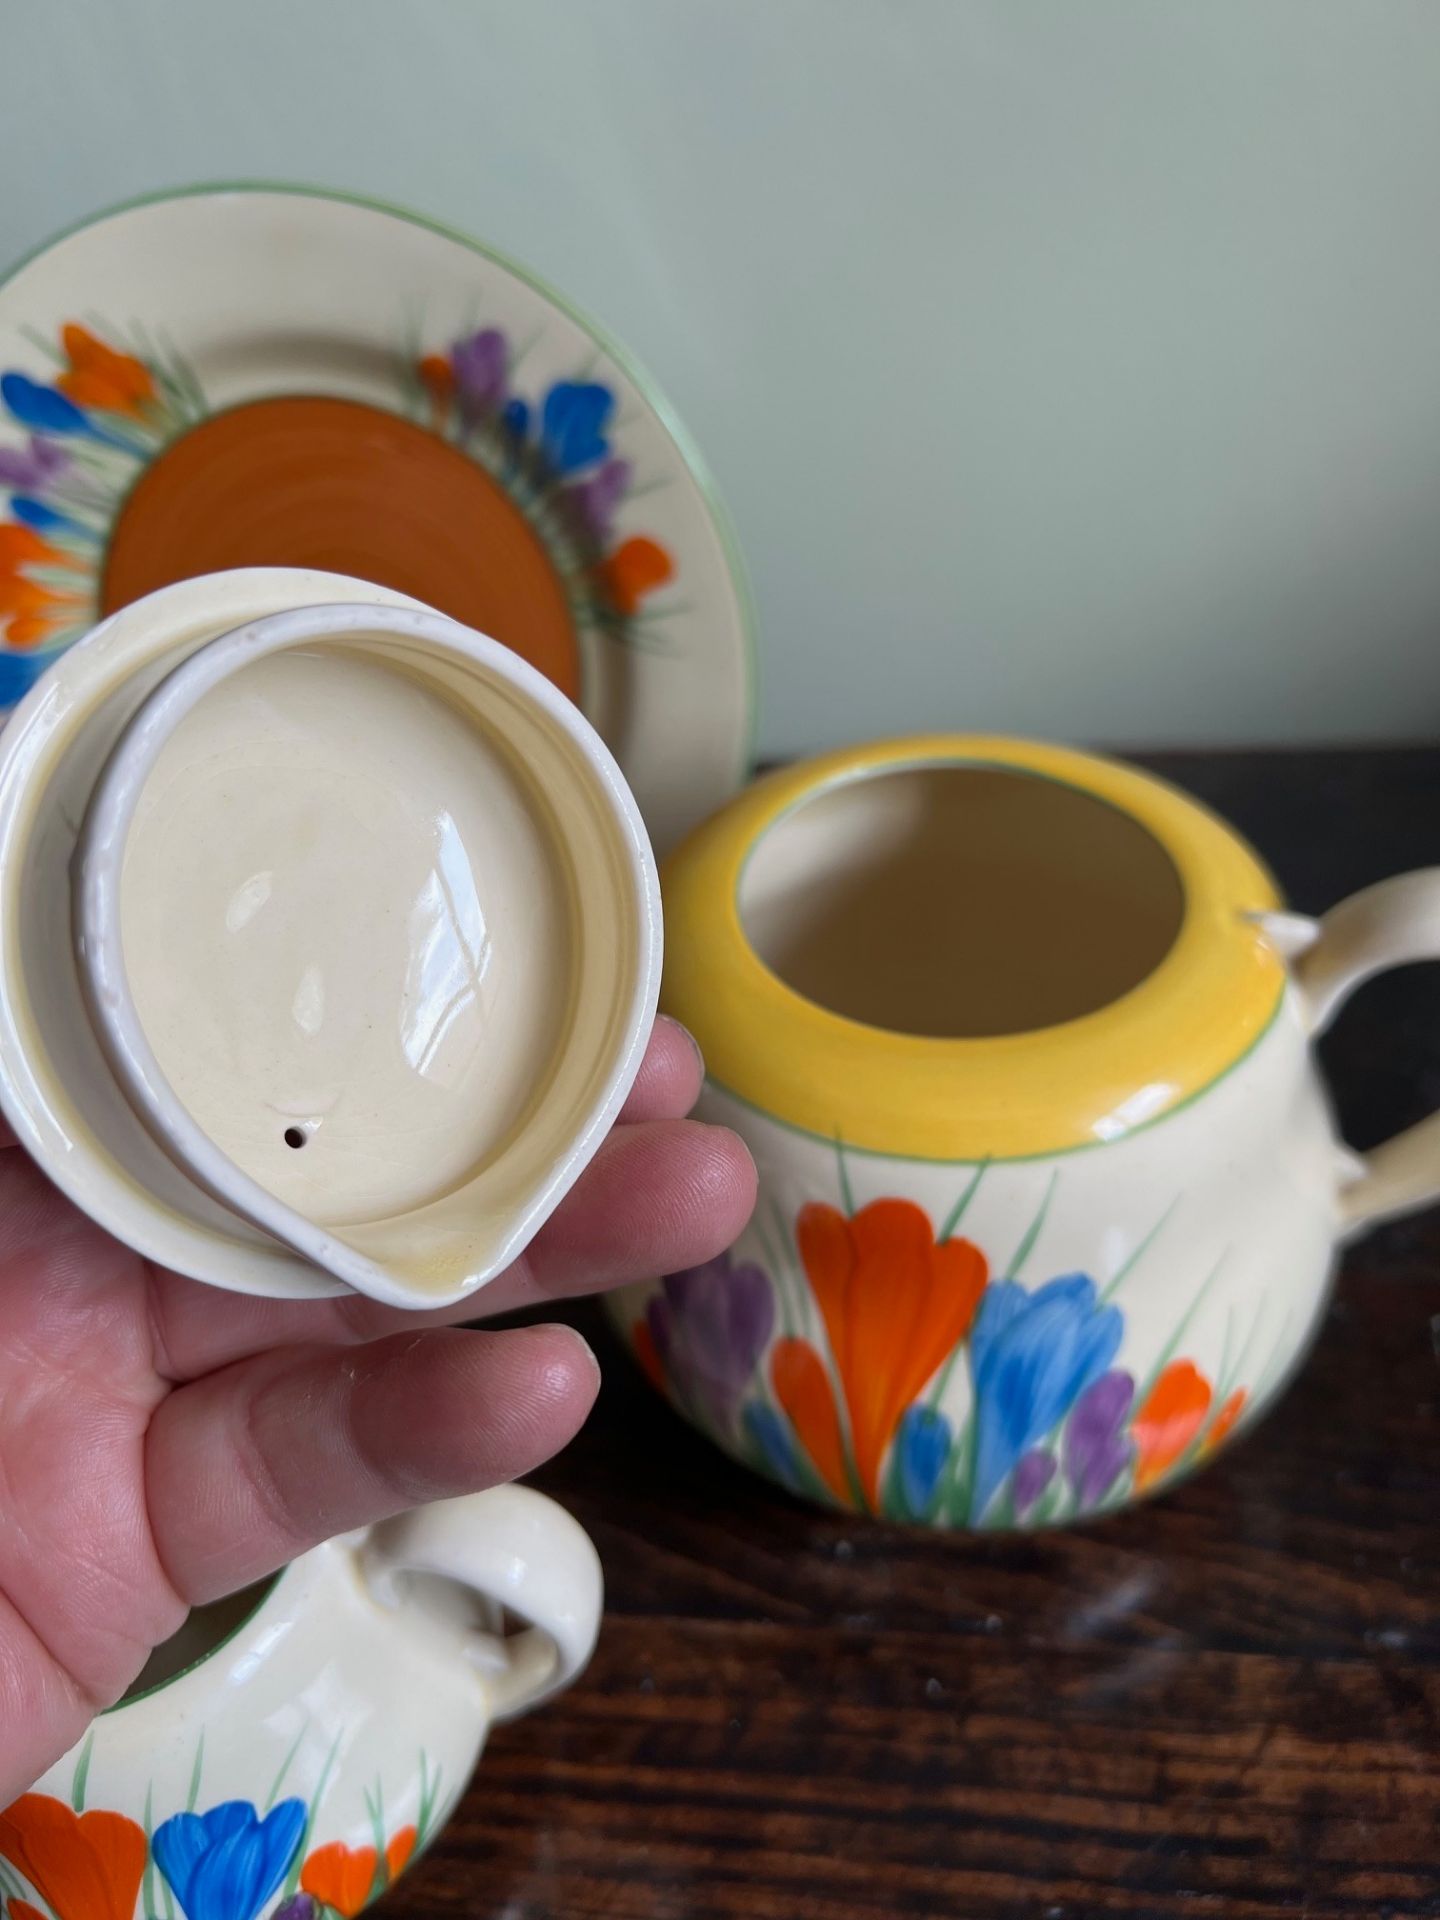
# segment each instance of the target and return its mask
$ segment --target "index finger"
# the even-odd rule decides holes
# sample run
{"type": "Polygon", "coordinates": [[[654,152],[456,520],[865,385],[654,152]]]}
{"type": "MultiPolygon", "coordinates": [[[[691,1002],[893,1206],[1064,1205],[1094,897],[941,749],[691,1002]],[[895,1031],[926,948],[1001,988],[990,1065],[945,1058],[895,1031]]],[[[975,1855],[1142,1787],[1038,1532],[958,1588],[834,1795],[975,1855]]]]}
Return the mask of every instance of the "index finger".
{"type": "Polygon", "coordinates": [[[754,1204],[755,1170],[744,1144],[730,1131],[689,1121],[663,1121],[615,1128],[592,1163],[523,1256],[480,1291],[435,1313],[394,1309],[357,1295],[318,1301],[279,1301],[221,1293],[169,1272],[151,1274],[154,1365],[167,1380],[184,1381],[273,1346],[304,1342],[346,1346],[401,1331],[471,1322],[523,1307],[575,1297],[702,1264],[734,1243],[754,1204]]]}

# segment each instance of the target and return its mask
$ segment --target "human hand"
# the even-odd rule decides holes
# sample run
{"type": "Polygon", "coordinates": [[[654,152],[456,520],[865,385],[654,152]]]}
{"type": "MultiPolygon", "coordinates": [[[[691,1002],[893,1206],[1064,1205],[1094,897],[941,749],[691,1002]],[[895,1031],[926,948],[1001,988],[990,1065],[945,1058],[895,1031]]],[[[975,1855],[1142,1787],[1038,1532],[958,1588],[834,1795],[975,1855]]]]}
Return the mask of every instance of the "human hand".
{"type": "Polygon", "coordinates": [[[151,1266],[68,1204],[6,1136],[0,1156],[0,1808],[26,1789],[137,1676],[152,1649],[176,1631],[190,1608],[250,1584],[324,1539],[415,1505],[511,1480],[540,1464],[572,1438],[590,1410],[600,1376],[581,1336],[559,1325],[486,1333],[446,1323],[564,1298],[701,1263],[735,1240],[754,1201],[754,1172],[734,1135],[684,1119],[699,1092],[699,1057],[682,1029],[660,1020],[621,1119],[584,1175],[525,1255],[466,1305],[433,1314],[406,1314],[357,1297],[291,1304],[222,1293],[151,1266]]]}

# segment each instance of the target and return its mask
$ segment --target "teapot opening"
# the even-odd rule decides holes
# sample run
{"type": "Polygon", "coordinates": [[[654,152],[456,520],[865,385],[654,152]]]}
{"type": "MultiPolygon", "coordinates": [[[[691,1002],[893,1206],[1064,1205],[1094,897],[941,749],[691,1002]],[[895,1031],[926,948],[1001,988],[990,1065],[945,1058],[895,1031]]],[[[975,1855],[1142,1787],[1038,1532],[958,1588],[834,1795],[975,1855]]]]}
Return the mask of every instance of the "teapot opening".
{"type": "Polygon", "coordinates": [[[1180,934],[1186,898],[1174,861],[1159,840],[1120,808],[1054,778],[996,766],[953,763],[914,766],[835,782],[781,817],[752,849],[739,883],[738,907],[745,934],[758,957],[792,990],[834,1013],[872,1027],[933,1038],[979,1038],[1040,1030],[1098,1011],[1135,988],[1162,963],[1180,934]]]}

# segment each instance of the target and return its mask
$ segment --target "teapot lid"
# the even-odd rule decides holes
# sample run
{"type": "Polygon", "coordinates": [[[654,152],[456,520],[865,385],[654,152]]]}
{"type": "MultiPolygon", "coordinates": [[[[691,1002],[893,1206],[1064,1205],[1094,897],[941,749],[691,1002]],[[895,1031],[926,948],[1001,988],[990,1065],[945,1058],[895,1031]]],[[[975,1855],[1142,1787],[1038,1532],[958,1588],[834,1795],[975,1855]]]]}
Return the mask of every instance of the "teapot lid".
{"type": "MultiPolygon", "coordinates": [[[[89,1072],[107,1068],[132,1116],[125,1157],[132,1177],[154,1166],[134,1137],[136,1126],[186,1180],[191,1217],[246,1224],[343,1284],[394,1304],[439,1306],[480,1286],[519,1252],[592,1156],[638,1070],[658,993],[660,922],[654,859],[623,776],[578,709],[512,652],[413,602],[341,578],[265,570],[184,583],[131,606],[62,658],[55,669],[109,714],[92,766],[74,860],[73,954],[50,956],[71,974],[92,1034],[89,1072]]],[[[57,706],[43,682],[0,745],[0,822],[8,812],[3,768],[57,706]]],[[[233,1261],[192,1250],[179,1264],[200,1278],[242,1285],[233,1261]]],[[[135,1240],[134,1205],[104,1223],[135,1240]]],[[[75,1197],[97,1212],[93,1182],[75,1197]]],[[[72,1122],[84,1094],[70,1085],[72,1122]]]]}

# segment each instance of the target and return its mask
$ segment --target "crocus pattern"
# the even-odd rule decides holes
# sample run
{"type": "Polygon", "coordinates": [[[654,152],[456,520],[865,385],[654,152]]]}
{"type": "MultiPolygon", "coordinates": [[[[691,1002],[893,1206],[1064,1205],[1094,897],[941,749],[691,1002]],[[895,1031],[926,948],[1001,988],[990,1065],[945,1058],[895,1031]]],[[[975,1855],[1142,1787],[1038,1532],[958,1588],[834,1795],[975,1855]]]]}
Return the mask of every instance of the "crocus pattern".
{"type": "Polygon", "coordinates": [[[204,417],[207,410],[199,385],[183,360],[150,342],[143,350],[105,339],[89,327],[70,321],[50,348],[53,366],[47,379],[16,370],[0,371],[0,417],[19,437],[0,442],[0,499],[6,507],[0,522],[0,712],[16,702],[57,652],[83,632],[98,617],[105,551],[116,516],[143,468],[176,436],[204,417]]]}
{"type": "Polygon", "coordinates": [[[306,1807],[299,1798],[284,1799],[262,1817],[253,1805],[240,1801],[226,1801],[201,1814],[187,1811],[172,1816],[156,1829],[151,1844],[156,1864],[188,1920],[256,1920],[280,1888],[303,1840],[307,1819],[306,1807]]]}
{"type": "Polygon", "coordinates": [[[652,1379],[668,1379],[705,1422],[728,1432],[735,1428],[742,1398],[769,1340],[774,1326],[774,1303],[769,1277],[755,1264],[736,1265],[728,1254],[704,1265],[668,1276],[649,1303],[645,1323],[636,1336],[637,1350],[652,1379]]]}
{"type": "Polygon", "coordinates": [[[309,1903],[308,1911],[298,1911],[293,1920],[306,1920],[317,1911],[328,1911],[350,1920],[397,1879],[416,1849],[417,1831],[413,1825],[400,1828],[383,1848],[375,1846],[349,1847],[337,1841],[313,1851],[304,1862],[297,1901],[309,1903]]]}
{"type": "MultiPolygon", "coordinates": [[[[123,342],[71,321],[48,348],[53,365],[44,372],[0,371],[0,713],[17,702],[54,656],[97,620],[106,550],[119,513],[142,471],[173,440],[212,412],[196,374],[179,352],[146,336],[123,342]]],[[[540,393],[523,392],[513,348],[502,330],[491,326],[457,339],[443,352],[423,353],[396,385],[395,403],[481,464],[533,526],[566,589],[574,621],[627,644],[653,615],[641,604],[674,579],[671,554],[647,533],[617,531],[617,520],[636,480],[631,464],[611,445],[617,394],[594,374],[554,381],[540,393]]]]}
{"type": "Polygon", "coordinates": [[[48,1912],[56,1920],[132,1920],[147,1861],[148,1847],[144,1829],[120,1814],[97,1810],[81,1813],[55,1797],[30,1792],[0,1813],[0,1858],[24,1880],[34,1900],[15,1892],[9,1899],[9,1912],[20,1920],[48,1912]]]}
{"type": "Polygon", "coordinates": [[[518,370],[519,356],[504,329],[491,325],[454,340],[446,350],[424,353],[415,364],[427,425],[475,459],[506,487],[544,540],[567,586],[575,619],[626,640],[646,598],[668,584],[676,573],[672,557],[660,543],[642,532],[620,537],[614,524],[636,478],[630,462],[615,451],[611,439],[617,402],[613,388],[591,376],[555,381],[538,397],[526,396],[518,370]]]}
{"type": "MultiPolygon", "coordinates": [[[[1217,1381],[1176,1352],[1190,1315],[1147,1378],[1121,1364],[1127,1326],[1122,1305],[1087,1272],[1059,1273],[1032,1283],[996,1268],[982,1247],[955,1231],[963,1204],[938,1233],[926,1211],[909,1199],[884,1197],[853,1208],[842,1168],[843,1206],[813,1201],[799,1207],[789,1233],[767,1241],[767,1264],[733,1255],[663,1281],[630,1331],[636,1353],[652,1382],[720,1441],[792,1491],[829,1504],[904,1520],[993,1529],[1051,1525],[1106,1511],[1185,1472],[1225,1441],[1254,1397],[1223,1362],[1217,1381]]],[[[1039,1220],[1021,1245],[1028,1256],[1037,1239],[1039,1220]]]]}
{"type": "MultiPolygon", "coordinates": [[[[312,1804],[293,1796],[258,1805],[237,1798],[175,1813],[151,1828],[112,1811],[82,1809],[50,1795],[29,1793],[0,1812],[0,1907],[9,1920],[134,1920],[143,1888],[145,1913],[154,1915],[157,1888],[163,1888],[167,1912],[174,1906],[186,1920],[351,1920],[389,1888],[436,1829],[439,1776],[421,1756],[419,1817],[388,1832],[382,1822],[379,1783],[368,1797],[375,1844],[353,1845],[337,1840],[311,1844],[323,1786],[312,1804]]],[[[83,1791],[83,1766],[77,1774],[77,1794],[83,1791]]]]}
{"type": "Polygon", "coordinates": [[[967,1335],[986,1288],[988,1269],[984,1255],[968,1240],[952,1237],[937,1245],[933,1227],[922,1209],[907,1200],[879,1199],[850,1216],[827,1204],[803,1206],[794,1229],[801,1260],[824,1323],[827,1344],[839,1376],[860,1490],[867,1505],[877,1503],[882,1458],[899,1419],[956,1344],[967,1335]]]}

